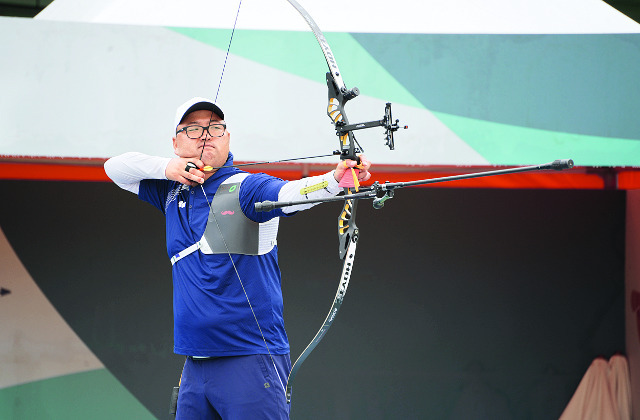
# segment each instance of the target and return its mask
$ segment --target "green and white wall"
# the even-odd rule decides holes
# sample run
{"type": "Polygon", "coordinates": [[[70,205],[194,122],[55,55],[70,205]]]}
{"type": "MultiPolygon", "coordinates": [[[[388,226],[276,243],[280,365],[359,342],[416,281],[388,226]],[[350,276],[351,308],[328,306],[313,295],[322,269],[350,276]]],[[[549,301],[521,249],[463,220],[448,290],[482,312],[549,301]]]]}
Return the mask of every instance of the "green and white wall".
{"type": "MultiPolygon", "coordinates": [[[[624,313],[629,311],[625,290],[625,219],[626,197],[623,191],[404,190],[379,213],[360,205],[361,248],[352,286],[336,325],[301,374],[292,418],[317,419],[401,418],[472,419],[471,408],[478,403],[498,419],[557,418],[593,357],[625,350],[624,313]]],[[[397,132],[395,152],[385,149],[380,129],[357,134],[371,161],[399,168],[538,164],[558,158],[573,158],[583,169],[640,167],[640,89],[636,77],[640,62],[640,26],[598,1],[478,2],[348,1],[331,6],[320,2],[302,2],[326,34],[348,87],[357,86],[363,94],[346,106],[352,122],[380,119],[386,102],[393,102],[393,115],[411,128],[397,132]]],[[[221,84],[222,69],[237,8],[237,2],[181,2],[57,0],[35,19],[0,18],[0,52],[0,165],[43,158],[96,162],[130,150],[171,157],[172,118],[177,105],[192,96],[216,97],[226,113],[236,160],[271,160],[330,152],[338,144],[326,114],[325,62],[313,34],[285,1],[244,1],[221,84]]],[[[0,419],[168,418],[168,396],[178,377],[183,359],[172,354],[171,282],[160,215],[110,183],[21,181],[2,180],[0,215],[0,419]]],[[[335,257],[335,208],[315,208],[283,223],[280,241],[286,321],[295,357],[315,332],[335,291],[339,262],[335,257]]]]}
{"type": "MultiPolygon", "coordinates": [[[[2,18],[0,28],[5,37],[20,33],[15,42],[1,44],[0,52],[9,64],[0,70],[4,100],[0,105],[0,124],[6,130],[0,138],[0,156],[106,158],[135,148],[143,152],[171,156],[172,117],[176,106],[192,96],[217,97],[227,116],[236,159],[246,161],[269,160],[324,153],[336,149],[336,139],[326,114],[325,63],[317,42],[298,13],[285,2],[243,2],[228,59],[226,55],[238,3],[194,1],[181,7],[168,3],[159,8],[145,2],[81,2],[57,0],[35,19],[2,18]],[[46,129],[31,123],[34,114],[46,129]]],[[[460,19],[443,16],[437,25],[430,23],[444,12],[429,2],[422,5],[399,3],[391,14],[376,10],[374,3],[352,1],[340,3],[345,10],[329,12],[315,3],[306,5],[324,29],[348,87],[357,86],[363,94],[346,106],[352,123],[381,119],[385,102],[393,102],[394,116],[410,128],[397,133],[396,152],[385,149],[381,130],[372,129],[357,134],[369,158],[379,164],[406,165],[516,165],[541,163],[558,158],[571,158],[580,166],[640,167],[640,123],[635,114],[640,96],[635,76],[640,63],[640,26],[601,2],[586,1],[575,19],[559,19],[571,9],[554,6],[555,19],[545,19],[523,6],[509,10],[490,2],[483,7],[500,9],[493,21],[480,25],[460,11],[460,19]]],[[[460,0],[443,9],[451,13],[461,7],[460,0]]]]}

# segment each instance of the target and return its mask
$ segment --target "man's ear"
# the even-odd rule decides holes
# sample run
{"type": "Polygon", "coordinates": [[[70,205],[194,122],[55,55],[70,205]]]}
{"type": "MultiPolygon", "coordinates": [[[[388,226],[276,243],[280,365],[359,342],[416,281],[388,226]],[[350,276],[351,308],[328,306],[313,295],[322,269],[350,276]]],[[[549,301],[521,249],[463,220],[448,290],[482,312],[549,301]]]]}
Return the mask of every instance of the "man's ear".
{"type": "Polygon", "coordinates": [[[174,152],[177,156],[177,141],[176,137],[172,137],[172,141],[174,152]]]}

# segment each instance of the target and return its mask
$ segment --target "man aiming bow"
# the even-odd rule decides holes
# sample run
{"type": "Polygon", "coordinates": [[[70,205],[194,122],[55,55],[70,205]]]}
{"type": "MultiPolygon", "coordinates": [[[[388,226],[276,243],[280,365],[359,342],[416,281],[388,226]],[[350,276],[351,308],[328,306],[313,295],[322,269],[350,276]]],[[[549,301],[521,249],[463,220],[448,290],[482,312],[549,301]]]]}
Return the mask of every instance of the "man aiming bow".
{"type": "MultiPolygon", "coordinates": [[[[343,190],[338,184],[342,177],[359,163],[352,160],[341,161],[333,172],[289,182],[264,174],[250,174],[233,166],[233,156],[230,152],[230,135],[224,120],[224,113],[213,101],[203,98],[193,98],[177,108],[174,126],[173,146],[176,158],[165,158],[131,152],[109,159],[105,164],[105,172],[117,185],[156,207],[165,214],[167,251],[172,263],[174,326],[174,352],[186,356],[178,399],[177,419],[289,419],[289,406],[285,398],[285,387],[291,366],[288,341],[284,326],[280,270],[278,265],[276,240],[279,218],[314,206],[308,203],[265,212],[255,212],[254,203],[264,201],[293,201],[334,196],[343,190]]],[[[370,163],[362,156],[357,181],[368,181],[370,163]]]]}

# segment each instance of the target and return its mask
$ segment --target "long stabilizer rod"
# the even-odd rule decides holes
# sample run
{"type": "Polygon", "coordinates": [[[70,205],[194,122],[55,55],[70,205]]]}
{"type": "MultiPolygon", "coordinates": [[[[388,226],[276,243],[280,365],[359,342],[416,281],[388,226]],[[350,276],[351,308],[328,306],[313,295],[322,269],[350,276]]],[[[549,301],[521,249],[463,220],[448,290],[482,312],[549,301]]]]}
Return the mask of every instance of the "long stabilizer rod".
{"type": "Polygon", "coordinates": [[[361,189],[358,193],[327,198],[305,200],[289,201],[267,201],[254,203],[255,211],[270,211],[274,209],[303,204],[310,204],[317,203],[341,201],[349,199],[374,199],[374,208],[378,209],[382,207],[387,199],[392,198],[394,189],[407,187],[476,178],[544,170],[556,170],[558,171],[571,168],[575,165],[572,159],[561,159],[548,163],[544,164],[473,173],[412,181],[391,183],[387,182],[383,184],[376,182],[372,186],[361,189]]]}

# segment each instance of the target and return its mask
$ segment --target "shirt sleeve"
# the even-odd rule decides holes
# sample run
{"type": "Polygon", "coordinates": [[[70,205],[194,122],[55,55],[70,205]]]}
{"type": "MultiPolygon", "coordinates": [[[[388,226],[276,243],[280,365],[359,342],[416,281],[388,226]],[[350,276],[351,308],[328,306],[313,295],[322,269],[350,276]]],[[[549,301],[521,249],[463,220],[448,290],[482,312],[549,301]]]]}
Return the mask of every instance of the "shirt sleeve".
{"type": "Polygon", "coordinates": [[[333,171],[325,174],[294,181],[285,181],[275,178],[263,173],[250,175],[243,181],[240,193],[241,207],[244,213],[249,219],[261,223],[276,217],[289,216],[298,212],[312,207],[318,203],[302,204],[276,209],[266,212],[256,212],[254,203],[265,201],[301,201],[319,198],[336,196],[341,190],[333,175],[333,171]]]}
{"type": "Polygon", "coordinates": [[[136,152],[129,152],[109,159],[105,162],[104,167],[106,173],[113,182],[121,188],[136,194],[139,193],[140,182],[145,179],[155,179],[166,180],[165,171],[168,164],[171,159],[147,155],[136,152]]]}
{"type": "Polygon", "coordinates": [[[280,209],[276,209],[266,212],[257,212],[253,204],[263,201],[277,201],[280,190],[287,182],[281,179],[262,173],[250,175],[243,180],[240,191],[240,204],[243,212],[249,219],[259,223],[265,222],[275,217],[288,216],[280,209]]]}
{"type": "Polygon", "coordinates": [[[170,201],[170,191],[175,191],[179,192],[181,185],[179,183],[167,180],[146,179],[139,182],[139,188],[138,197],[142,200],[149,203],[160,210],[164,214],[166,215],[167,202],[170,201]],[[173,185],[174,189],[170,189],[173,185]]]}
{"type": "MultiPolygon", "coordinates": [[[[334,177],[334,171],[321,175],[303,178],[299,180],[287,182],[281,189],[278,195],[278,201],[300,201],[325,198],[336,196],[342,189],[334,177]]],[[[294,213],[301,210],[309,209],[319,203],[305,203],[292,206],[285,207],[281,210],[286,214],[294,213]]]]}

